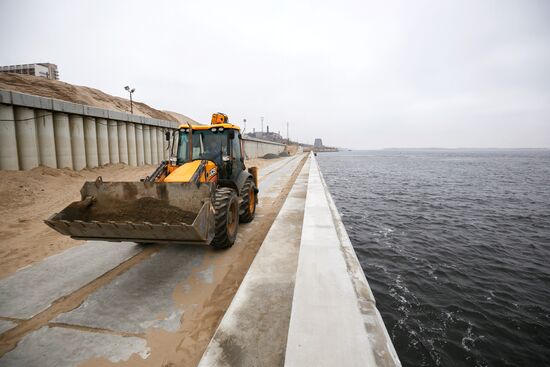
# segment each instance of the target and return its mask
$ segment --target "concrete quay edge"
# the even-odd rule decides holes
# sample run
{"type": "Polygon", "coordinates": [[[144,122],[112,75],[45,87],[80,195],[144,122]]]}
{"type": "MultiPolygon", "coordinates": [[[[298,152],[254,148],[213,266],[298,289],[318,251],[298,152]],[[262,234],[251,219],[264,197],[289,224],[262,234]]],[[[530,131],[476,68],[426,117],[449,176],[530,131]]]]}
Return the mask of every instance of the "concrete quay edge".
{"type": "Polygon", "coordinates": [[[331,210],[335,227],[340,241],[342,254],[344,255],[349,275],[356,293],[359,307],[364,321],[364,325],[369,336],[369,340],[373,348],[375,360],[377,366],[402,366],[398,356],[379,311],[376,306],[376,302],[368,281],[358,259],[348,234],[343,223],[339,212],[329,191],[321,172],[320,174],[321,181],[325,189],[325,193],[331,210]]]}
{"type": "Polygon", "coordinates": [[[309,158],[263,243],[232,302],[204,353],[199,366],[380,366],[402,366],[376,305],[375,300],[332,198],[325,183],[314,155],[310,154],[309,158]],[[296,220],[301,217],[300,225],[296,225],[296,220]]]}

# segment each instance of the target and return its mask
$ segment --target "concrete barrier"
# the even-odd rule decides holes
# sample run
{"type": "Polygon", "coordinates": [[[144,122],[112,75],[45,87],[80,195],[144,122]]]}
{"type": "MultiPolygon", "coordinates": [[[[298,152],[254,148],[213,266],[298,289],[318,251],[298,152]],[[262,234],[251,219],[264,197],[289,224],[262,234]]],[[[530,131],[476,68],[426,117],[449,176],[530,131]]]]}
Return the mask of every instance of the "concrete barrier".
{"type": "Polygon", "coordinates": [[[99,165],[104,165],[110,162],[109,146],[108,127],[108,121],[105,119],[96,119],[97,140],[97,144],[98,158],[99,165]]]}
{"type": "Polygon", "coordinates": [[[262,157],[267,154],[277,154],[277,155],[285,150],[286,146],[287,145],[279,143],[248,137],[243,137],[243,147],[245,158],[248,159],[262,157]]]}
{"type": "Polygon", "coordinates": [[[156,164],[165,158],[164,145],[164,132],[177,130],[179,123],[171,121],[166,121],[97,108],[53,99],[4,90],[0,90],[0,169],[5,170],[31,169],[40,165],[56,168],[68,168],[79,170],[86,167],[91,168],[104,164],[124,162],[131,165],[156,164]],[[147,135],[142,134],[145,128],[147,135]]]}
{"type": "Polygon", "coordinates": [[[143,130],[142,126],[136,125],[135,126],[135,139],[136,143],[137,159],[137,165],[140,166],[145,164],[144,153],[144,145],[143,130]]]}
{"type": "MultiPolygon", "coordinates": [[[[69,118],[67,114],[63,113],[54,113],[54,123],[55,145],[57,165],[58,168],[68,168],[72,169],[73,165],[73,162],[71,146],[71,141],[69,123],[69,118]]],[[[20,142],[15,142],[18,144],[20,142]]]]}
{"type": "Polygon", "coordinates": [[[119,163],[119,146],[118,142],[119,137],[118,130],[117,121],[112,120],[108,120],[108,134],[109,156],[109,163],[114,164],[119,163]]]}
{"type": "Polygon", "coordinates": [[[125,122],[117,122],[118,147],[119,155],[119,160],[121,163],[128,164],[129,162],[128,154],[129,154],[127,138],[127,126],[125,122]]]}
{"type": "MultiPolygon", "coordinates": [[[[51,167],[81,169],[122,162],[134,166],[140,166],[146,164],[157,164],[169,158],[168,146],[164,136],[165,132],[176,130],[179,126],[178,122],[160,120],[87,106],[53,99],[4,90],[0,90],[0,169],[5,170],[31,169],[40,165],[51,167]]],[[[243,142],[245,158],[257,158],[269,153],[278,154],[285,150],[284,144],[259,139],[244,137],[243,142]]]]}
{"type": "Polygon", "coordinates": [[[37,132],[39,148],[40,164],[47,167],[57,168],[55,145],[55,140],[53,120],[53,116],[44,110],[35,110],[36,118],[37,132]]]}
{"type": "Polygon", "coordinates": [[[152,164],[151,151],[151,140],[150,127],[148,126],[142,126],[143,150],[144,148],[144,161],[146,165],[152,164]]]}
{"type": "Polygon", "coordinates": [[[71,147],[73,163],[73,170],[79,170],[86,168],[86,157],[84,135],[83,117],[79,115],[70,115],[69,118],[70,135],[71,141],[71,147]]]}
{"type": "Polygon", "coordinates": [[[311,154],[277,217],[270,229],[261,247],[199,363],[199,367],[228,366],[289,366],[293,367],[314,366],[397,366],[401,365],[381,317],[366,278],[361,268],[339,214],[323,179],[315,157],[311,154]]]}
{"type": "Polygon", "coordinates": [[[163,144],[165,140],[165,137],[161,129],[157,128],[157,153],[158,161],[160,162],[164,160],[165,160],[164,155],[163,147],[164,145],[163,144]]]}
{"type": "Polygon", "coordinates": [[[157,139],[156,128],[154,127],[150,127],[150,131],[151,151],[151,160],[152,164],[157,164],[159,163],[158,158],[158,152],[157,139]]]}
{"type": "Polygon", "coordinates": [[[126,135],[128,151],[128,164],[131,166],[137,166],[136,136],[135,125],[132,123],[127,123],[126,128],[126,135]]]}
{"type": "Polygon", "coordinates": [[[85,140],[86,162],[86,167],[95,167],[99,165],[98,154],[96,122],[94,118],[86,116],[84,119],[84,136],[85,140]]]}
{"type": "Polygon", "coordinates": [[[26,170],[34,168],[40,164],[38,146],[38,142],[36,130],[36,123],[33,109],[25,107],[15,107],[14,112],[17,144],[20,169],[26,170]]]}
{"type": "Polygon", "coordinates": [[[19,170],[19,165],[16,133],[15,120],[12,106],[0,104],[0,165],[1,169],[12,170],[19,170]]]}

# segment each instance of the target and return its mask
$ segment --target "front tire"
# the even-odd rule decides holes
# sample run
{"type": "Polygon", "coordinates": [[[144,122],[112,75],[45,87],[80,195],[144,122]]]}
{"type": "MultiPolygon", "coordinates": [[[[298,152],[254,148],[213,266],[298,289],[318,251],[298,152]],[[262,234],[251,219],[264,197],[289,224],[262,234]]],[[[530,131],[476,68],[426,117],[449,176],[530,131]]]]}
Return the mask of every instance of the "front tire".
{"type": "Polygon", "coordinates": [[[249,223],[254,219],[257,202],[257,190],[251,178],[247,179],[242,188],[241,193],[242,201],[240,209],[240,216],[239,218],[241,223],[249,223]]]}
{"type": "Polygon", "coordinates": [[[236,193],[233,189],[225,187],[217,189],[214,195],[214,200],[213,204],[215,212],[215,236],[211,243],[213,247],[222,249],[231,247],[235,242],[238,230],[239,222],[239,202],[236,193]]]}

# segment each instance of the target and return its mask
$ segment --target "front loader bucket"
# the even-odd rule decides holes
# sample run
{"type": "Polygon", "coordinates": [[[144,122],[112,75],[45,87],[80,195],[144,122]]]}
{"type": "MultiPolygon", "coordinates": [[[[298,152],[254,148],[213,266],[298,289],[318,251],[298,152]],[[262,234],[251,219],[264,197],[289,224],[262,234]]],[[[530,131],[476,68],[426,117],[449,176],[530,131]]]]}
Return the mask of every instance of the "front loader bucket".
{"type": "Polygon", "coordinates": [[[149,242],[162,243],[170,242],[185,243],[209,244],[214,236],[214,210],[211,203],[211,193],[213,189],[211,184],[175,183],[133,182],[104,182],[99,178],[94,182],[86,182],[81,190],[82,201],[72,203],[60,212],[48,218],[45,223],[58,232],[76,239],[115,241],[149,242]]]}

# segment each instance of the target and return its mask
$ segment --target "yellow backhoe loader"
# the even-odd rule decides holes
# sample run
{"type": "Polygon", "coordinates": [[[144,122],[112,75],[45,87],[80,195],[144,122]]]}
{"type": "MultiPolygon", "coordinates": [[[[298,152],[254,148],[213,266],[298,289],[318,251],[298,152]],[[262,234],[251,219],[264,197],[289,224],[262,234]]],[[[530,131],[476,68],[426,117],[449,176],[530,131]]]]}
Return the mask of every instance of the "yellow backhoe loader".
{"type": "Polygon", "coordinates": [[[100,176],[93,182],[86,182],[81,190],[81,201],[75,202],[48,218],[45,223],[57,231],[76,239],[94,239],[110,241],[131,241],[141,243],[164,243],[169,242],[203,244],[209,244],[217,248],[230,248],[236,239],[239,223],[252,221],[256,211],[258,187],[257,168],[245,168],[241,134],[238,126],[229,123],[227,114],[217,113],[212,116],[211,125],[181,125],[176,133],[166,135],[171,153],[171,160],[162,162],[150,176],[139,182],[103,182],[100,176]]]}

